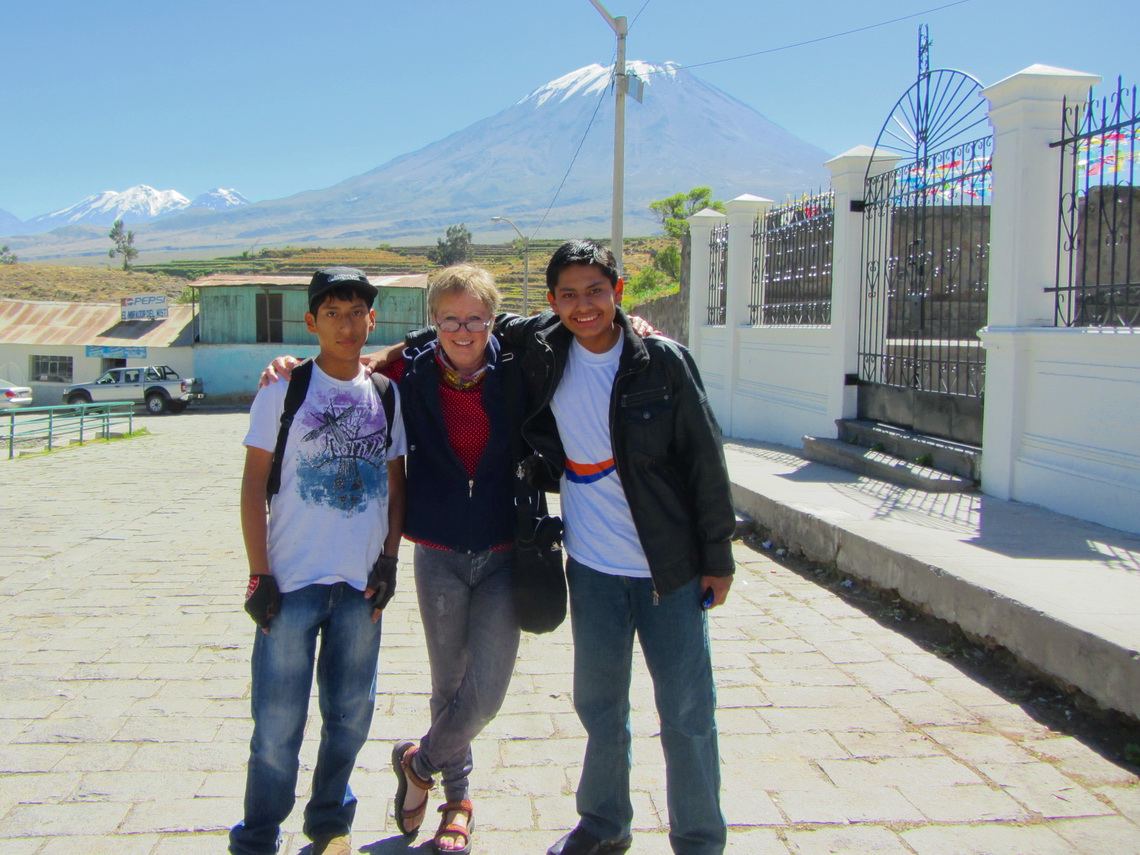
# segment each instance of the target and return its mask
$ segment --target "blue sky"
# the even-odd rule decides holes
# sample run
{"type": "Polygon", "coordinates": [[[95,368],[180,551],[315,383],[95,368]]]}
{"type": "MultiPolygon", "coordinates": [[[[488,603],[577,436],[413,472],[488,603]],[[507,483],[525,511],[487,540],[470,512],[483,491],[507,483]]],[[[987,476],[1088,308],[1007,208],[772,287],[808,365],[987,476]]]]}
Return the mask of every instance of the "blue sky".
{"type": "MultiPolygon", "coordinates": [[[[73,0],[10,3],[3,14],[4,48],[0,53],[4,131],[0,138],[0,207],[24,219],[63,208],[91,194],[141,183],[193,196],[217,186],[235,187],[254,202],[325,187],[433,142],[506,107],[547,81],[594,62],[609,64],[614,52],[613,33],[588,0],[324,0],[123,0],[112,5],[73,0]]],[[[1133,0],[970,0],[907,20],[823,42],[694,68],[695,73],[832,155],[858,144],[872,144],[894,103],[915,78],[917,25],[928,23],[933,43],[931,67],[960,68],[988,85],[1034,63],[1043,63],[1140,83],[1140,4],[1133,0]]],[[[631,20],[628,58],[695,65],[781,47],[944,6],[954,0],[820,0],[786,3],[755,0],[602,0],[611,13],[631,20]]],[[[748,188],[714,188],[716,196],[728,198],[748,188]]]]}

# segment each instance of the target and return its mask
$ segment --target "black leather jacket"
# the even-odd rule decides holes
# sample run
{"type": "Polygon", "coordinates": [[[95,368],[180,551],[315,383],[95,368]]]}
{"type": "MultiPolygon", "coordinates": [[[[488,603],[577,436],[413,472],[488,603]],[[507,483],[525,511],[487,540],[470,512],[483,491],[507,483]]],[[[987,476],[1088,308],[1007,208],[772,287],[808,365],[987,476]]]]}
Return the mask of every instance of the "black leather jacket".
{"type": "MultiPolygon", "coordinates": [[[[615,463],[658,594],[668,594],[698,576],[730,576],[735,571],[730,545],[736,522],[719,429],[709,405],[697,368],[686,347],[658,335],[639,339],[619,308],[616,320],[623,327],[624,345],[610,403],[610,423],[615,463]]],[[[522,367],[534,408],[523,423],[523,436],[537,453],[531,478],[541,489],[556,490],[566,458],[549,404],[566,366],[572,335],[550,311],[530,318],[506,320],[501,329],[509,345],[524,356],[522,367]]]]}

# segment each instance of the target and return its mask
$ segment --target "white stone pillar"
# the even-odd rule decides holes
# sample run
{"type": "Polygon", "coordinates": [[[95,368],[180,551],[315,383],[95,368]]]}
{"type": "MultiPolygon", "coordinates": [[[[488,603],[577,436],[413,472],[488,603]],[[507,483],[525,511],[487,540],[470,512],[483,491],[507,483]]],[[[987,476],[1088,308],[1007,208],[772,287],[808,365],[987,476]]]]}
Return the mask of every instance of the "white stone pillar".
{"type": "Polygon", "coordinates": [[[710,261],[710,243],[712,230],[726,220],[725,215],[710,208],[705,208],[687,218],[690,230],[690,258],[688,339],[690,348],[694,354],[699,354],[700,336],[699,329],[707,323],[710,261]]]}
{"type": "Polygon", "coordinates": [[[994,141],[992,157],[993,199],[991,208],[988,325],[993,326],[1050,326],[1053,322],[1054,297],[1043,290],[1054,285],[1058,226],[1060,150],[1049,146],[1060,137],[1063,99],[1083,100],[1090,87],[1100,82],[1099,76],[1036,64],[981,91],[989,102],[994,141]]]}
{"type": "Polygon", "coordinates": [[[858,375],[860,291],[862,269],[863,219],[862,204],[865,198],[865,180],[868,175],[874,176],[893,169],[900,159],[894,156],[873,158],[874,149],[867,146],[858,146],[824,163],[831,173],[831,185],[834,195],[834,227],[832,257],[831,321],[833,336],[833,370],[835,381],[842,385],[842,394],[828,397],[834,403],[831,415],[832,419],[853,418],[857,415],[857,385],[846,385],[846,377],[858,375]]]}
{"type": "Polygon", "coordinates": [[[1012,497],[1014,465],[1024,423],[1021,344],[1016,332],[1019,328],[1053,326],[1054,296],[1044,290],[1055,285],[1059,205],[1060,150],[1049,145],[1060,138],[1063,100],[1084,100],[1090,87],[1100,82],[1099,76],[1036,64],[989,87],[981,93],[989,102],[989,116],[995,133],[992,157],[993,197],[991,212],[987,327],[978,333],[986,352],[986,385],[984,410],[982,483],[984,492],[1002,498],[1012,497]]]}
{"type": "Polygon", "coordinates": [[[729,226],[726,283],[726,350],[729,360],[726,373],[726,386],[728,414],[721,427],[727,435],[733,435],[732,414],[740,363],[739,346],[739,328],[748,324],[749,316],[748,305],[751,293],[753,253],[753,234],[758,216],[763,216],[774,204],[772,200],[745,194],[726,203],[727,221],[729,226]]]}

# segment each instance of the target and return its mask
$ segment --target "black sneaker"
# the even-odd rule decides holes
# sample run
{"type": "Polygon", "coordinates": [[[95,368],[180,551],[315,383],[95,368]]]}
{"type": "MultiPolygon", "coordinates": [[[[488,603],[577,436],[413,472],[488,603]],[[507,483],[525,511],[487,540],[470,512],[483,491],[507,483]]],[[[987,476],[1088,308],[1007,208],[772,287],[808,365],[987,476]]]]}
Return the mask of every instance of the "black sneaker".
{"type": "Polygon", "coordinates": [[[632,835],[616,840],[602,840],[585,831],[581,827],[577,827],[547,850],[547,855],[620,855],[628,850],[632,844],[632,835]]]}

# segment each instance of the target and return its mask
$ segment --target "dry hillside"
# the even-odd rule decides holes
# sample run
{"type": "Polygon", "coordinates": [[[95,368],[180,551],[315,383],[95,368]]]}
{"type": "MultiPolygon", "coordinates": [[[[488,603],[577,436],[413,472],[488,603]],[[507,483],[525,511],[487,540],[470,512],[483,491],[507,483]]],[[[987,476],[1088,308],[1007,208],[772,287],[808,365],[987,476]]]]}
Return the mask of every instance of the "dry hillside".
{"type": "Polygon", "coordinates": [[[162,293],[175,300],[186,287],[186,280],[166,275],[93,267],[75,267],[21,263],[0,265],[0,298],[45,301],[84,302],[116,301],[120,297],[146,293],[162,293]]]}
{"type": "MultiPolygon", "coordinates": [[[[211,273],[307,275],[317,268],[338,264],[358,267],[378,276],[430,272],[439,269],[426,258],[427,247],[327,248],[323,247],[268,249],[254,255],[148,265],[140,258],[136,264],[139,269],[128,272],[111,267],[18,263],[0,265],[0,298],[45,301],[86,302],[113,301],[125,296],[163,292],[172,300],[191,298],[188,282],[211,273]]],[[[492,270],[504,295],[504,308],[515,311],[520,309],[524,264],[516,245],[473,245],[471,261],[492,270]]],[[[532,243],[530,257],[531,310],[545,302],[545,265],[559,240],[545,240],[532,243]]],[[[667,244],[666,238],[631,238],[626,241],[625,265],[628,278],[650,263],[650,252],[667,244]]]]}

